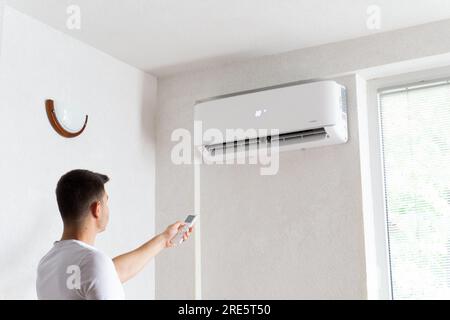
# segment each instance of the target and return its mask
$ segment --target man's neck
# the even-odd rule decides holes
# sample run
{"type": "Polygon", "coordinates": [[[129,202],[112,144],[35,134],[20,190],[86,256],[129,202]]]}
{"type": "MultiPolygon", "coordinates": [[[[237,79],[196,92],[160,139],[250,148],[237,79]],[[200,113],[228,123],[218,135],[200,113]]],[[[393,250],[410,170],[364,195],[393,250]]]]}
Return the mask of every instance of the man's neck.
{"type": "Polygon", "coordinates": [[[92,230],[89,230],[89,228],[78,228],[66,227],[65,225],[64,230],[61,239],[62,240],[78,240],[93,246],[95,242],[96,234],[96,232],[92,230]]]}

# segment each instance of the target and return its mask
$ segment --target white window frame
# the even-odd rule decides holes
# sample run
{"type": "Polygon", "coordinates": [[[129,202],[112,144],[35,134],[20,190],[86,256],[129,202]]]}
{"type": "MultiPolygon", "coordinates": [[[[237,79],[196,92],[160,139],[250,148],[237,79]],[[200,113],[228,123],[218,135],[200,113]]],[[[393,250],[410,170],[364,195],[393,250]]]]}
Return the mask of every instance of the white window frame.
{"type": "Polygon", "coordinates": [[[392,299],[391,272],[389,254],[385,191],[384,186],[384,176],[381,140],[380,111],[378,97],[379,91],[391,88],[408,86],[409,85],[450,79],[450,67],[441,68],[374,79],[368,79],[366,85],[366,101],[359,106],[360,143],[362,183],[364,208],[365,243],[366,253],[367,286],[369,299],[392,299]]]}

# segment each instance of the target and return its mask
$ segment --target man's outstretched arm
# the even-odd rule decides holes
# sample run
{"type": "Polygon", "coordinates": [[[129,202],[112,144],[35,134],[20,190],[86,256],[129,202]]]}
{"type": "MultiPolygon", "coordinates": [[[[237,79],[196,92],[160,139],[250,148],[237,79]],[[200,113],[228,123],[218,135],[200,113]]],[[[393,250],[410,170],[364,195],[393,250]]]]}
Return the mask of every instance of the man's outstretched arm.
{"type": "MultiPolygon", "coordinates": [[[[163,233],[156,236],[136,249],[124,254],[117,256],[113,260],[116,270],[122,283],[127,281],[141,271],[146,264],[163,249],[174,246],[174,244],[170,241],[184,225],[184,222],[179,221],[169,226],[163,233]]],[[[190,228],[183,236],[183,240],[187,240],[194,228],[190,228]]]]}

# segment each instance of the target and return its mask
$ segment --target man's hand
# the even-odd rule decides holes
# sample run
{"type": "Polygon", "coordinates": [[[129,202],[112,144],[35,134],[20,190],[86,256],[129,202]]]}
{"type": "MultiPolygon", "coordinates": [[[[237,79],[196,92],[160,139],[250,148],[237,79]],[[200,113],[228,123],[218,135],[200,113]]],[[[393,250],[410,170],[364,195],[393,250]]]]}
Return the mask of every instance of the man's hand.
{"type": "MultiPolygon", "coordinates": [[[[182,229],[185,225],[185,223],[180,221],[177,221],[177,222],[168,226],[165,231],[161,234],[164,238],[165,242],[165,248],[169,248],[175,246],[170,240],[178,233],[178,231],[182,229]]],[[[183,238],[184,242],[188,239],[190,235],[193,231],[193,227],[190,227],[188,231],[184,233],[183,238]]]]}

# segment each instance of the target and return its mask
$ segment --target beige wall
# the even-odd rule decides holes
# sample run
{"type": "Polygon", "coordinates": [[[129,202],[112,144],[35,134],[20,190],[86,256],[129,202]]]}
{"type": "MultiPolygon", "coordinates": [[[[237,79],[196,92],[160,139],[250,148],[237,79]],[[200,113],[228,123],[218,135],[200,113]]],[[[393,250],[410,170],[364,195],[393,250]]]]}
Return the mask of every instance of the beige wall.
{"type": "MultiPolygon", "coordinates": [[[[337,78],[349,88],[349,121],[350,139],[347,144],[303,151],[281,153],[279,175],[270,177],[259,176],[257,167],[248,166],[202,167],[201,182],[203,291],[206,298],[367,298],[359,152],[355,76],[337,78]]],[[[194,101],[198,99],[304,79],[324,77],[450,52],[450,39],[444,31],[450,29],[450,19],[402,30],[266,57],[245,62],[226,65],[160,79],[158,85],[158,104],[156,176],[156,226],[159,230],[174,219],[183,219],[185,214],[193,211],[193,167],[185,165],[177,166],[170,162],[170,149],[175,144],[170,141],[171,130],[181,127],[192,130],[194,101]]],[[[194,241],[179,248],[165,252],[156,259],[156,297],[161,299],[174,298],[193,298],[194,286],[194,241]]]]}
{"type": "Polygon", "coordinates": [[[4,9],[5,5],[4,0],[0,0],[0,55],[1,53],[2,48],[2,44],[3,26],[3,21],[4,9]]]}
{"type": "MultiPolygon", "coordinates": [[[[258,166],[250,165],[218,166],[201,166],[201,186],[203,297],[207,299],[324,298],[365,298],[364,241],[360,184],[355,82],[354,75],[335,79],[348,87],[350,140],[347,144],[323,148],[280,153],[280,170],[276,176],[260,176],[258,166]]],[[[160,111],[160,138],[164,138],[163,144],[159,139],[157,162],[157,196],[158,228],[176,218],[184,218],[179,213],[192,212],[193,201],[193,177],[191,168],[187,166],[176,166],[170,163],[170,149],[173,144],[169,141],[171,130],[178,127],[192,128],[192,106],[197,96],[190,94],[180,100],[170,98],[160,111]],[[185,110],[176,110],[183,105],[185,110]]],[[[157,298],[190,298],[193,292],[193,241],[157,258],[157,298]],[[184,277],[178,279],[180,261],[185,265],[184,277]]]]}
{"type": "Polygon", "coordinates": [[[294,299],[356,299],[365,298],[364,241],[360,185],[359,156],[356,105],[355,78],[351,76],[335,79],[348,88],[348,102],[349,140],[348,144],[302,151],[284,152],[280,154],[280,166],[278,174],[271,176],[261,176],[258,167],[253,165],[217,166],[203,166],[201,192],[203,293],[206,299],[294,299]]]}

